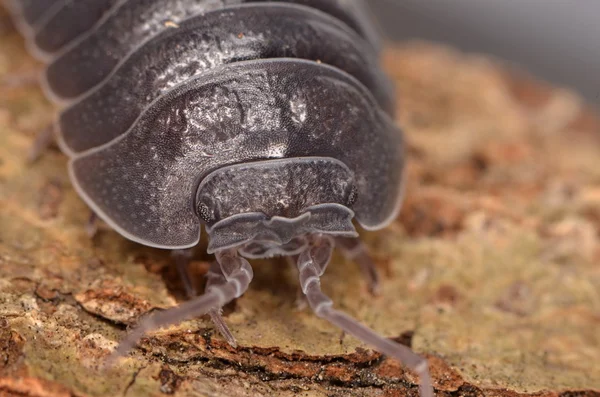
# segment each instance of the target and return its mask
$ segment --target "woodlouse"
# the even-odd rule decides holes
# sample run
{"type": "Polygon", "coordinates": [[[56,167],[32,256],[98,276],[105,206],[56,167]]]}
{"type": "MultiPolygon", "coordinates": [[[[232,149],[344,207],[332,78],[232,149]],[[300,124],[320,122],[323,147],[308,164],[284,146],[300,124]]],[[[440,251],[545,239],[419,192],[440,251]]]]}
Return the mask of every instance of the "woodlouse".
{"type": "Polygon", "coordinates": [[[397,358],[420,375],[422,396],[433,395],[426,361],[403,346],[382,337],[332,307],[332,301],[321,292],[319,279],[329,262],[336,244],[363,267],[375,288],[378,276],[355,231],[353,218],[365,229],[381,229],[391,222],[399,210],[402,187],[403,159],[401,134],[392,121],[394,102],[391,86],[378,65],[377,35],[364,14],[364,4],[357,0],[123,0],[12,0],[7,3],[33,54],[48,64],[43,77],[46,94],[62,107],[56,128],[60,148],[70,157],[69,172],[77,192],[100,217],[122,235],[143,245],[175,250],[182,275],[186,280],[181,250],[197,245],[203,224],[209,236],[208,251],[217,257],[208,274],[205,294],[142,321],[119,346],[114,357],[125,354],[149,330],[210,312],[217,328],[232,345],[236,343],[219,313],[221,306],[245,293],[254,273],[247,259],[280,255],[291,257],[298,269],[302,290],[315,313],[388,355],[397,358]]]}

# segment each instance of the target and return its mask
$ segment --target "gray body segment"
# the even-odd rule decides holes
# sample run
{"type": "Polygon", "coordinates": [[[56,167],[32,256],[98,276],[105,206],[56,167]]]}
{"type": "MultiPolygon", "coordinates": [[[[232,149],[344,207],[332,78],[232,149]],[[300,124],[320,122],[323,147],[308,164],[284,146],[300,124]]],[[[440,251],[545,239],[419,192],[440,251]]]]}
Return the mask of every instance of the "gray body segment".
{"type": "Polygon", "coordinates": [[[330,157],[341,161],[353,172],[357,190],[357,200],[352,206],[358,220],[365,228],[378,228],[387,223],[397,210],[402,170],[401,136],[392,121],[379,107],[367,89],[351,76],[338,69],[313,62],[290,59],[274,59],[242,62],[215,68],[175,88],[154,102],[138,119],[127,133],[108,144],[76,156],[71,163],[71,172],[81,194],[94,209],[123,233],[144,244],[160,247],[181,248],[195,245],[199,239],[200,225],[194,206],[194,196],[198,185],[207,174],[223,166],[250,161],[313,156],[330,157]]]}
{"type": "Polygon", "coordinates": [[[242,213],[260,212],[265,214],[293,219],[302,215],[310,207],[323,203],[338,203],[350,207],[355,203],[357,194],[353,172],[341,161],[325,157],[302,157],[277,160],[246,162],[220,168],[206,176],[199,185],[196,196],[195,206],[198,214],[208,227],[212,227],[220,220],[242,213]],[[325,185],[323,181],[330,182],[325,185]]]}
{"type": "MultiPolygon", "coordinates": [[[[315,220],[329,208],[329,220],[346,233],[355,233],[346,222],[354,216],[368,230],[383,227],[396,215],[399,206],[403,165],[401,134],[392,121],[394,102],[392,87],[377,63],[377,38],[359,0],[108,0],[11,1],[12,8],[19,21],[30,28],[33,46],[51,60],[46,72],[46,88],[52,97],[69,103],[58,119],[60,147],[71,157],[70,173],[77,190],[95,212],[124,236],[144,244],[164,248],[192,247],[198,240],[203,222],[223,241],[228,232],[220,222],[240,214],[261,213],[266,217],[254,226],[260,229],[271,217],[301,219],[308,229],[297,226],[298,232],[326,227],[315,220]],[[286,166],[298,170],[298,179],[281,190],[282,182],[263,174],[261,196],[257,190],[236,193],[239,200],[245,193],[256,196],[240,202],[223,197],[213,197],[214,210],[227,207],[210,225],[199,213],[199,186],[206,177],[224,167],[271,160],[286,160],[286,166]],[[313,196],[319,188],[330,191],[351,185],[356,198],[349,202],[340,196],[313,196]],[[325,158],[321,171],[302,174],[303,158],[325,158]],[[331,160],[342,163],[352,175],[344,181],[324,176],[336,169],[331,160]],[[303,207],[284,198],[291,195],[312,205],[303,207]],[[283,210],[268,200],[283,194],[276,202],[285,204],[283,210]],[[304,216],[314,217],[308,224],[304,216]]],[[[281,226],[281,235],[272,238],[286,240],[290,226],[281,226]]],[[[291,180],[285,171],[280,177],[291,180]]]]}
{"type": "Polygon", "coordinates": [[[37,53],[44,59],[50,59],[54,56],[63,48],[88,30],[92,26],[102,19],[111,8],[118,3],[119,0],[78,0],[74,1],[64,1],[58,6],[53,7],[50,15],[46,15],[43,20],[36,28],[32,40],[33,47],[38,50],[37,53]]]}
{"type": "Polygon", "coordinates": [[[280,3],[276,4],[252,4],[208,12],[188,19],[175,28],[162,32],[124,60],[104,82],[65,110],[60,116],[59,125],[66,150],[76,153],[104,144],[125,132],[148,105],[176,85],[217,66],[246,60],[283,57],[313,60],[337,67],[354,76],[372,92],[382,109],[391,114],[395,105],[390,83],[378,66],[378,57],[366,41],[340,21],[328,15],[310,8],[280,3]]]}
{"type": "MultiPolygon", "coordinates": [[[[102,20],[74,42],[60,51],[48,66],[45,76],[46,84],[55,97],[64,101],[72,100],[101,82],[117,65],[120,61],[155,35],[165,30],[174,28],[188,17],[229,6],[259,2],[258,0],[130,0],[118,2],[102,20]]],[[[348,22],[365,35],[369,34],[365,23],[357,12],[356,7],[343,7],[344,0],[270,0],[274,3],[296,3],[325,12],[348,22]]]]}
{"type": "Polygon", "coordinates": [[[49,65],[45,74],[46,83],[53,94],[62,99],[72,99],[86,92],[104,79],[121,60],[151,37],[191,16],[207,11],[210,3],[216,2],[208,0],[129,0],[117,4],[102,21],[62,51],[58,55],[49,65]]]}
{"type": "Polygon", "coordinates": [[[43,16],[53,8],[56,4],[62,2],[59,0],[7,0],[5,3],[22,25],[28,25],[29,29],[33,29],[33,26],[37,24],[43,16]]]}
{"type": "Polygon", "coordinates": [[[357,199],[357,190],[354,174],[345,164],[332,158],[320,157],[304,157],[241,163],[220,168],[205,177],[198,188],[195,203],[198,216],[205,222],[210,239],[209,253],[242,245],[243,255],[247,257],[260,257],[280,255],[294,255],[306,247],[306,236],[317,233],[348,237],[358,236],[351,221],[355,214],[350,209],[357,199]]]}

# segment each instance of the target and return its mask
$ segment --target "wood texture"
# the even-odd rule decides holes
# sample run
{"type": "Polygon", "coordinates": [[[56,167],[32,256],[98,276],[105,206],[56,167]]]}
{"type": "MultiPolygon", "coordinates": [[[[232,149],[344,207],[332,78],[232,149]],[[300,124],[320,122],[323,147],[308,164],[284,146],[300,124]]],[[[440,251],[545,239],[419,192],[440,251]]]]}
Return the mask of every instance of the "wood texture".
{"type": "MultiPolygon", "coordinates": [[[[486,58],[461,54],[446,48],[414,43],[388,49],[385,55],[386,68],[398,86],[400,117],[409,145],[409,170],[406,199],[400,218],[388,230],[363,234],[384,276],[381,297],[371,298],[356,266],[337,256],[324,279],[324,288],[340,307],[383,334],[407,343],[429,358],[437,395],[517,396],[522,394],[600,397],[600,124],[575,94],[509,72],[486,58]]],[[[148,335],[133,354],[107,373],[99,367],[129,326],[149,310],[175,305],[184,295],[168,253],[130,243],[105,227],[91,240],[84,229],[89,213],[68,182],[65,157],[53,148],[34,164],[27,164],[27,154],[35,135],[52,121],[56,111],[43,97],[35,81],[41,66],[26,54],[22,40],[2,15],[0,25],[0,395],[5,396],[331,396],[416,396],[416,378],[394,361],[384,359],[306,311],[295,309],[297,282],[283,260],[255,262],[255,279],[248,293],[227,308],[226,318],[240,344],[233,350],[215,332],[206,317],[148,335]]],[[[202,244],[191,267],[199,286],[209,264],[202,244]]]]}

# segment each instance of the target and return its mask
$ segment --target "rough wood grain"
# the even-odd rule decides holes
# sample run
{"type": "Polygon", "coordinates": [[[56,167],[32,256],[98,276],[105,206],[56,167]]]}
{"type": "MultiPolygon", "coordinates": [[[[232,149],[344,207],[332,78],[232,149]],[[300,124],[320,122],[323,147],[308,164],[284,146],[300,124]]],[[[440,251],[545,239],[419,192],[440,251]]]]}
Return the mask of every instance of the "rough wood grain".
{"type": "MultiPolygon", "coordinates": [[[[467,56],[445,48],[413,43],[387,50],[385,64],[401,95],[399,120],[405,128],[409,145],[409,174],[406,201],[399,220],[384,232],[363,233],[384,275],[382,295],[372,300],[356,266],[336,256],[323,284],[339,306],[383,334],[410,344],[429,359],[438,396],[516,396],[526,394],[549,396],[600,396],[600,125],[575,95],[510,73],[483,57],[467,56]]],[[[240,344],[233,350],[215,332],[207,319],[198,319],[147,336],[134,353],[109,374],[99,370],[104,358],[139,316],[152,309],[173,306],[184,296],[168,253],[130,243],[104,227],[92,241],[84,231],[89,211],[71,188],[65,171],[66,157],[52,149],[33,165],[25,163],[34,135],[52,121],[55,111],[42,95],[35,82],[41,66],[26,55],[21,39],[2,15],[0,25],[0,395],[5,396],[304,396],[416,396],[416,378],[394,361],[384,359],[307,312],[295,310],[296,280],[283,261],[263,261],[255,264],[255,279],[248,293],[227,308],[226,318],[240,344]]],[[[209,259],[201,246],[192,268],[200,286],[209,259]]]]}

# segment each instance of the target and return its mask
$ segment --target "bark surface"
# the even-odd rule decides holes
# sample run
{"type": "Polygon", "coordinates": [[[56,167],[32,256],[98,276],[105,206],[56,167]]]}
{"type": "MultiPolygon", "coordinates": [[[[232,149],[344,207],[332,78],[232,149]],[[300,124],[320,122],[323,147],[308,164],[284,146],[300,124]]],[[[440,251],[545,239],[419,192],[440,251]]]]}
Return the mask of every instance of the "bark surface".
{"type": "MultiPolygon", "coordinates": [[[[381,296],[372,299],[357,266],[336,255],[323,280],[323,287],[339,307],[384,335],[406,343],[428,358],[438,396],[509,396],[528,395],[600,396],[600,123],[576,95],[517,74],[488,59],[426,44],[411,43],[386,50],[385,67],[396,83],[399,97],[399,121],[407,135],[409,168],[405,202],[399,219],[384,231],[362,233],[383,275],[381,296]]],[[[254,261],[255,278],[248,293],[226,308],[225,317],[240,345],[234,350],[216,333],[206,317],[148,335],[116,369],[103,373],[100,366],[130,325],[151,309],[171,307],[185,298],[169,253],[129,242],[104,226],[92,240],[84,229],[90,212],[70,186],[66,171],[66,157],[53,148],[33,165],[26,160],[35,135],[53,121],[56,110],[45,100],[36,82],[41,66],[26,54],[22,40],[1,14],[0,29],[0,396],[71,396],[417,396],[417,378],[393,360],[385,359],[316,317],[308,310],[296,310],[297,280],[283,260],[254,261]]],[[[203,241],[191,266],[200,289],[209,261],[203,241]]]]}

